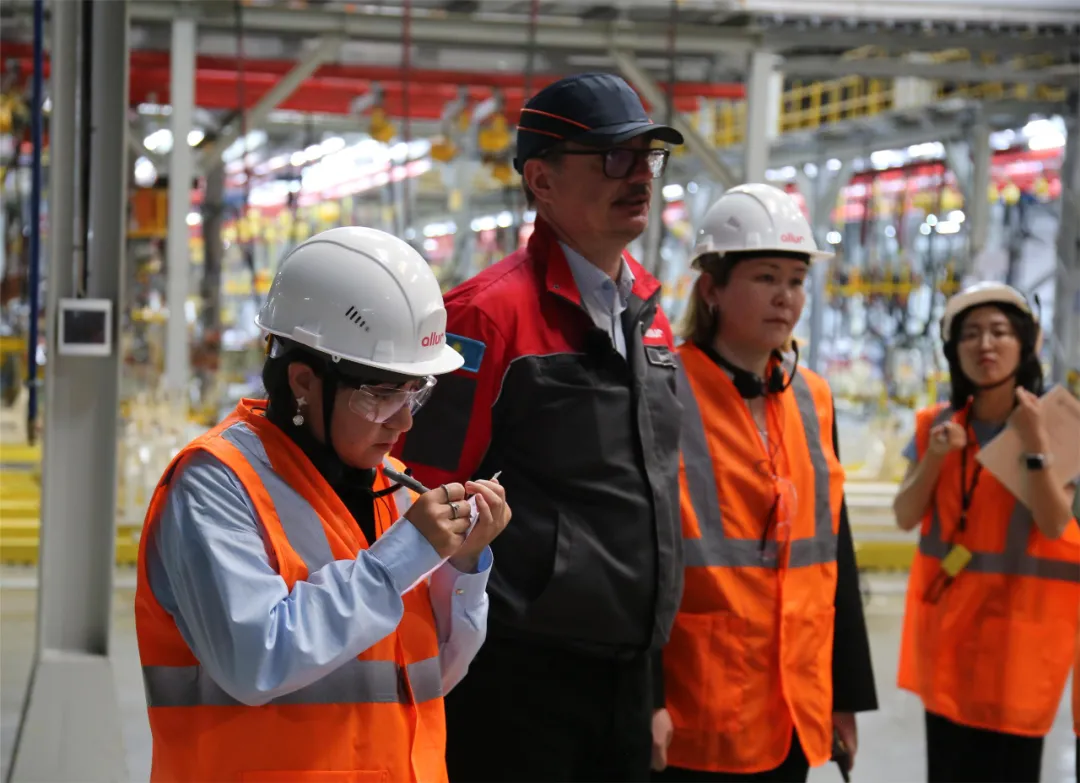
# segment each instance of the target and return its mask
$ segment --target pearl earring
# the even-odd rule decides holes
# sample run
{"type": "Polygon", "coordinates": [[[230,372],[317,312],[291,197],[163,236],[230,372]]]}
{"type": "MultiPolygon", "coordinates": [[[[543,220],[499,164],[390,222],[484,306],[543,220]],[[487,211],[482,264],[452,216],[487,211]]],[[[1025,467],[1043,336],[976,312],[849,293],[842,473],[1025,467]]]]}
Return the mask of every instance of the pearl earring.
{"type": "Polygon", "coordinates": [[[307,403],[304,397],[297,398],[297,412],[292,419],[293,424],[298,427],[303,425],[305,419],[302,412],[303,408],[307,403]]]}

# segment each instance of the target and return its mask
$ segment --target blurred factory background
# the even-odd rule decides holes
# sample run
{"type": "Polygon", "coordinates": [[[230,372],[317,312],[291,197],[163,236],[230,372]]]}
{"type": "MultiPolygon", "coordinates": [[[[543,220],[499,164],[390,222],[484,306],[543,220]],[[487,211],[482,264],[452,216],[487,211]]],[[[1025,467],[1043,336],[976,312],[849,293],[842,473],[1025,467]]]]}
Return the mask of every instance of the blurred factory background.
{"type": "MultiPolygon", "coordinates": [[[[675,321],[694,281],[687,260],[703,212],[728,186],[762,180],[799,194],[819,242],[837,251],[834,261],[815,270],[810,300],[798,333],[806,364],[826,375],[834,392],[883,710],[864,718],[858,774],[867,781],[921,779],[922,705],[894,689],[904,577],[916,539],[895,529],[890,504],[905,465],[899,451],[911,436],[914,410],[947,394],[937,323],[945,297],[966,280],[997,278],[1039,298],[1048,376],[1080,391],[1080,6],[1073,0],[916,0],[868,3],[857,0],[416,0],[390,3],[311,0],[44,2],[40,105],[35,104],[35,1],[4,0],[0,14],[0,551],[3,612],[0,751],[6,771],[34,654],[42,504],[42,434],[48,426],[45,325],[54,266],[47,240],[32,248],[31,225],[50,226],[51,140],[73,132],[52,111],[56,90],[82,90],[85,117],[110,103],[123,111],[93,115],[98,133],[124,140],[114,157],[126,224],[120,255],[119,365],[114,578],[95,622],[113,625],[111,648],[128,770],[135,781],[149,774],[149,735],[135,649],[131,603],[138,533],[154,481],[175,450],[259,388],[263,343],[253,320],[284,252],[315,232],[338,225],[366,225],[397,233],[423,252],[447,290],[526,242],[533,221],[511,163],[517,114],[526,97],[565,74],[591,70],[618,72],[638,90],[654,116],[686,134],[655,193],[651,225],[631,250],[664,284],[663,306],[675,321]],[[76,41],[75,68],[52,70],[56,40],[76,41]],[[35,137],[41,139],[41,200],[35,200],[35,137]]],[[[1044,781],[1073,780],[1071,721],[1065,704],[1046,750],[1044,781]]],[[[833,769],[815,771],[813,780],[833,779],[833,769]]]]}

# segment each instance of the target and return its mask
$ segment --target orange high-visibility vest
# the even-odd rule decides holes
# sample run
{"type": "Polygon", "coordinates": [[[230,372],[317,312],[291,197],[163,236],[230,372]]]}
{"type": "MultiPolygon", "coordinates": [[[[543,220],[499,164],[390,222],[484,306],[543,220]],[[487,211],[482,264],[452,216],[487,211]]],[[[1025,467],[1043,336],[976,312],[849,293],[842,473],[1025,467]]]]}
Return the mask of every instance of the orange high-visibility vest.
{"type": "Polygon", "coordinates": [[[1073,671],[1072,688],[1072,710],[1074,733],[1080,737],[1080,636],[1078,636],[1075,646],[1075,658],[1073,671]]]}
{"type": "MultiPolygon", "coordinates": [[[[437,632],[425,582],[403,596],[404,615],[396,631],[321,680],[260,706],[248,706],[234,700],[208,675],[182,637],[172,618],[156,600],[148,582],[145,547],[164,505],[173,471],[196,449],[211,453],[236,474],[254,505],[277,569],[290,589],[322,565],[307,548],[302,556],[290,541],[289,528],[299,520],[322,525],[330,560],[353,559],[369,543],[338,497],[299,448],[263,415],[265,401],[243,400],[225,421],[184,448],[171,463],[151,500],[140,543],[136,605],[136,628],[153,741],[152,781],[445,781],[445,725],[437,632]]],[[[410,506],[413,496],[403,488],[376,503],[376,525],[379,536],[410,506]]],[[[376,472],[375,492],[391,486],[381,469],[376,472]]]]}
{"type": "MultiPolygon", "coordinates": [[[[1053,723],[1074,658],[1080,612],[1080,531],[1074,521],[1058,541],[1045,537],[1034,524],[1030,511],[984,468],[972,496],[964,532],[958,531],[962,505],[960,450],[946,455],[929,510],[922,522],[919,545],[909,577],[899,668],[899,687],[920,695],[927,710],[962,725],[1025,736],[1045,736],[1053,723]],[[934,601],[940,580],[941,562],[953,544],[961,544],[973,553],[969,563],[934,601]]],[[[966,414],[939,404],[916,413],[915,443],[920,460],[927,452],[931,428],[950,419],[965,427],[966,414]]],[[[971,485],[978,445],[969,433],[966,485],[971,485]]]]}
{"type": "Polygon", "coordinates": [[[836,555],[844,475],[833,448],[831,394],[826,381],[808,370],[798,370],[788,391],[768,397],[768,453],[747,406],[727,374],[696,346],[686,343],[679,348],[685,375],[679,378],[680,400],[684,406],[680,474],[681,506],[686,567],[683,599],[664,656],[666,701],[675,728],[667,763],[676,767],[715,772],[752,773],[776,768],[787,758],[795,727],[811,765],[821,765],[830,759],[832,743],[832,656],[837,572],[836,555]]]}

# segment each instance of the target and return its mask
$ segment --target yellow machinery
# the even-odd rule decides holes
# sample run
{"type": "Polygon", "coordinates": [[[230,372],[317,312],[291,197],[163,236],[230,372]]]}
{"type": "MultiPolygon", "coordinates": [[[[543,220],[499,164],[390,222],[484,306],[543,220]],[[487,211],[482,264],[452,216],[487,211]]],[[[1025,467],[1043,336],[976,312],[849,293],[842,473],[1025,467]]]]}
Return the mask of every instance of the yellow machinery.
{"type": "Polygon", "coordinates": [[[454,143],[449,139],[443,136],[439,136],[432,140],[430,153],[433,159],[439,162],[446,163],[450,162],[458,154],[458,149],[454,143]]]}
{"type": "Polygon", "coordinates": [[[383,143],[388,143],[393,139],[397,131],[394,125],[390,122],[384,109],[377,106],[372,110],[369,128],[369,132],[372,138],[383,143]]]}
{"type": "MultiPolygon", "coordinates": [[[[38,560],[41,510],[41,447],[0,442],[0,563],[19,565],[36,565],[38,560]]],[[[116,561],[118,565],[135,565],[137,558],[140,524],[120,525],[117,530],[116,561]]]]}

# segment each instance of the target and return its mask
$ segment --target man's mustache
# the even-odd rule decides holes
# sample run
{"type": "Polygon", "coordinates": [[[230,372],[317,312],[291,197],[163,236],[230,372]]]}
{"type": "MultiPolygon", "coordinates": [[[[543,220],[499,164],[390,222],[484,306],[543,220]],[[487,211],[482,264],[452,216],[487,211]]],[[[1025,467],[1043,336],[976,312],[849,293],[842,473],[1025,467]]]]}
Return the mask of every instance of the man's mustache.
{"type": "Polygon", "coordinates": [[[650,189],[648,185],[639,183],[630,187],[623,196],[618,199],[618,202],[626,202],[635,201],[641,198],[648,198],[650,195],[650,189]]]}

